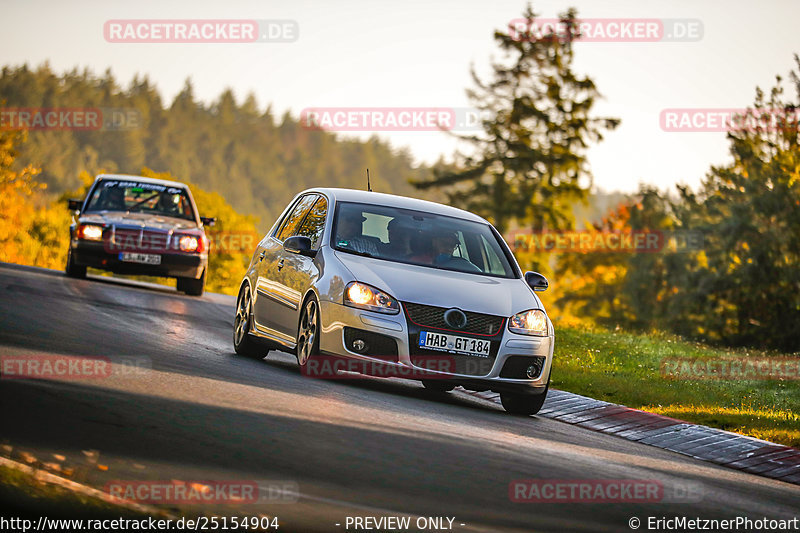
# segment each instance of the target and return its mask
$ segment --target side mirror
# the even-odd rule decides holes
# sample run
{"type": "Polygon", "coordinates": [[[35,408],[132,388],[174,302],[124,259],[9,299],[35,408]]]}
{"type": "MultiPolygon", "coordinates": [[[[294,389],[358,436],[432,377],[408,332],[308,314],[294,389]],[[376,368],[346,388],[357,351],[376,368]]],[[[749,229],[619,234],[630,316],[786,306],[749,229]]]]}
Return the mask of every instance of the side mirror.
{"type": "Polygon", "coordinates": [[[539,292],[547,290],[549,284],[546,278],[541,273],[530,271],[525,273],[525,280],[530,287],[535,291],[539,292]]]}
{"type": "Polygon", "coordinates": [[[314,257],[318,251],[312,249],[312,243],[310,238],[305,236],[293,236],[285,239],[283,246],[286,252],[303,255],[309,257],[314,257]]]}
{"type": "Polygon", "coordinates": [[[83,200],[77,199],[69,199],[68,202],[68,209],[71,211],[78,211],[80,210],[82,206],[83,200]]]}
{"type": "Polygon", "coordinates": [[[208,226],[211,227],[215,226],[216,221],[216,217],[200,217],[201,221],[204,226],[208,226]]]}

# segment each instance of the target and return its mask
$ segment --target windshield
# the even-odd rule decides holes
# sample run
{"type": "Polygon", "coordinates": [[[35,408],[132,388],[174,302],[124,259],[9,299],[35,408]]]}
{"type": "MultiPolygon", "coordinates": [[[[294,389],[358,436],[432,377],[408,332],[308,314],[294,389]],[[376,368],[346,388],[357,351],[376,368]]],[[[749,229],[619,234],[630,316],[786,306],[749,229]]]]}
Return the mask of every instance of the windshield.
{"type": "Polygon", "coordinates": [[[85,212],[100,211],[118,211],[135,212],[179,218],[190,220],[196,220],[186,189],[156,184],[131,181],[104,180],[95,187],[85,212]]]}
{"type": "Polygon", "coordinates": [[[336,210],[332,245],[337,250],[394,262],[414,264],[439,269],[511,278],[517,277],[503,248],[488,224],[481,223],[418,211],[346,202],[338,202],[336,210]]]}

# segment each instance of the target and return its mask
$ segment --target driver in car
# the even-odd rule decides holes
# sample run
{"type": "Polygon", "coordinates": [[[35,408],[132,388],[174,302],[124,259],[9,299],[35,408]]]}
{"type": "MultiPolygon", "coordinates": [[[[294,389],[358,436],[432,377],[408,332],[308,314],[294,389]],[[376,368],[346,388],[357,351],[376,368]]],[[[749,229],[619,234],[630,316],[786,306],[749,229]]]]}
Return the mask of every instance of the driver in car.
{"type": "Polygon", "coordinates": [[[102,191],[99,203],[103,208],[105,210],[113,211],[124,210],[125,208],[124,189],[117,187],[111,187],[102,191]]]}
{"type": "Polygon", "coordinates": [[[156,211],[169,215],[178,215],[180,212],[178,205],[180,201],[180,194],[170,194],[162,193],[159,197],[158,202],[156,207],[156,211]]]}
{"type": "Polygon", "coordinates": [[[448,261],[450,259],[455,248],[459,243],[457,236],[454,232],[445,231],[447,232],[435,233],[430,236],[430,246],[421,252],[409,258],[413,261],[428,264],[436,264],[448,261]]]}
{"type": "Polygon", "coordinates": [[[387,233],[389,242],[383,245],[383,254],[388,257],[399,259],[403,259],[412,255],[411,241],[413,234],[413,229],[405,222],[399,218],[394,218],[387,224],[387,233]]]}

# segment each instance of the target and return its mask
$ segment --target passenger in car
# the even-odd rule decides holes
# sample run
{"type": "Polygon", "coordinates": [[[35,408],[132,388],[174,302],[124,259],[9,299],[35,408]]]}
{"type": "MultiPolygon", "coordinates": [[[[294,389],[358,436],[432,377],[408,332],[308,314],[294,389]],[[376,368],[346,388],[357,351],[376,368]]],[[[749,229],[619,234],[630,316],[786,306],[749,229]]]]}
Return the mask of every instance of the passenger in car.
{"type": "Polygon", "coordinates": [[[117,187],[111,187],[102,191],[100,200],[99,202],[103,209],[113,211],[125,209],[124,194],[124,190],[117,187]]]}
{"type": "Polygon", "coordinates": [[[411,247],[411,241],[413,234],[413,228],[409,227],[401,218],[394,218],[387,224],[388,243],[384,244],[381,250],[384,256],[396,259],[404,259],[412,255],[414,252],[411,247]]]}

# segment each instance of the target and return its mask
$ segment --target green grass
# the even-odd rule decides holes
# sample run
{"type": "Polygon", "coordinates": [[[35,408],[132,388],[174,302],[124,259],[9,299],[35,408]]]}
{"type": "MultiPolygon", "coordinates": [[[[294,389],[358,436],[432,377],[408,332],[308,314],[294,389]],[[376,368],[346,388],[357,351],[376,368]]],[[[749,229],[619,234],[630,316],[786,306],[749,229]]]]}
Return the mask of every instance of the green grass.
{"type": "Polygon", "coordinates": [[[663,334],[642,335],[598,330],[582,330],[556,327],[556,342],[554,364],[551,384],[556,388],[708,426],[736,432],[791,446],[800,447],[800,381],[788,379],[678,379],[662,374],[663,361],[671,358],[697,360],[718,359],[789,358],[797,364],[800,354],[789,355],[755,350],[714,348],[663,334]]]}

